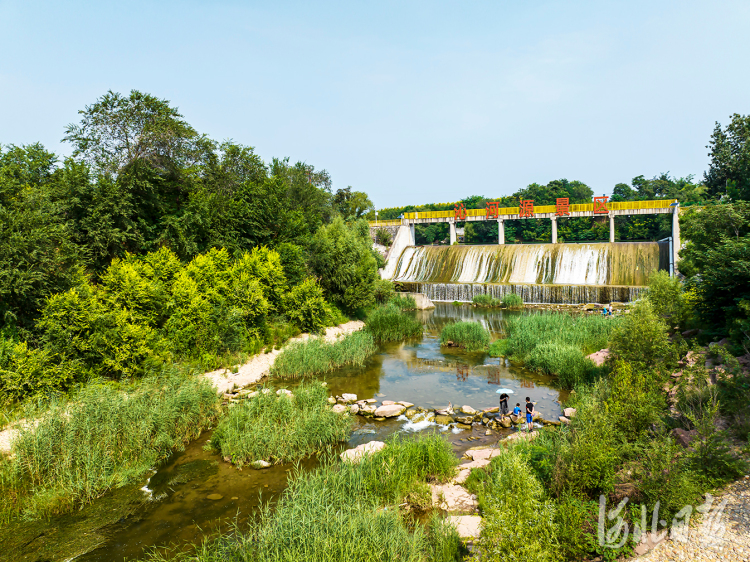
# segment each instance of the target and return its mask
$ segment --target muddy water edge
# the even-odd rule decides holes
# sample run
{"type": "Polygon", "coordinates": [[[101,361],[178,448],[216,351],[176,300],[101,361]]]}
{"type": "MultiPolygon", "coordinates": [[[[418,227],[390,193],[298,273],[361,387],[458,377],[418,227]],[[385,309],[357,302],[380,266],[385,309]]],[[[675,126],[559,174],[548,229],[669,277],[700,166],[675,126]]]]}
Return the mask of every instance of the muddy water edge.
{"type": "MultiPolygon", "coordinates": [[[[207,533],[226,532],[235,523],[242,529],[257,516],[261,503],[273,503],[285,489],[288,478],[297,470],[310,470],[319,464],[319,460],[312,458],[259,471],[248,468],[238,470],[205,446],[212,433],[208,431],[137,484],[112,491],[75,513],[40,521],[15,521],[0,529],[1,559],[11,562],[36,562],[74,559],[87,562],[132,560],[141,556],[149,547],[198,544],[207,533]]],[[[424,326],[423,336],[405,342],[381,345],[378,352],[362,368],[343,368],[320,378],[326,380],[332,394],[355,393],[361,399],[408,401],[425,408],[468,405],[477,409],[498,406],[497,388],[513,388],[512,403],[523,401],[529,395],[545,418],[556,419],[567,394],[555,388],[552,379],[528,371],[503,359],[491,358],[484,353],[470,353],[439,347],[439,333],[444,324],[458,320],[480,321],[496,338],[500,331],[503,314],[519,314],[439,303],[434,310],[415,313],[424,326]]],[[[395,433],[410,434],[410,427],[404,419],[378,422],[357,416],[349,441],[334,448],[335,452],[375,439],[382,440],[395,433]]],[[[419,430],[442,433],[451,442],[457,455],[473,446],[493,444],[514,430],[491,431],[487,436],[485,426],[459,431],[433,425],[419,430]]],[[[267,382],[275,388],[295,388],[299,380],[267,382]]]]}

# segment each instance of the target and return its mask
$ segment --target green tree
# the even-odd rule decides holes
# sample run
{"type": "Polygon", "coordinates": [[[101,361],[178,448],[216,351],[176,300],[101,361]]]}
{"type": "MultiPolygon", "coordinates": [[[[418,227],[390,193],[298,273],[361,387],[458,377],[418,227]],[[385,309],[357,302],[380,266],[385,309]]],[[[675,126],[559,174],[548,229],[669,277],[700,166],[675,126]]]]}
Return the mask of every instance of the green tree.
{"type": "Polygon", "coordinates": [[[731,116],[731,122],[723,129],[717,121],[708,147],[710,150],[709,155],[711,159],[708,170],[704,175],[704,181],[711,195],[715,197],[727,196],[733,200],[750,200],[750,115],[744,116],[736,113],[731,116]]]}
{"type": "Polygon", "coordinates": [[[337,190],[333,197],[333,204],[335,208],[342,217],[347,220],[358,219],[364,217],[374,210],[374,206],[366,193],[357,191],[351,192],[351,185],[346,188],[337,190]]]}
{"type": "Polygon", "coordinates": [[[369,224],[362,220],[347,225],[342,218],[336,218],[332,223],[321,227],[311,241],[310,248],[310,266],[313,272],[319,279],[328,299],[348,310],[352,311],[369,306],[374,302],[374,286],[378,276],[378,261],[375,255],[369,235],[369,224]]]}

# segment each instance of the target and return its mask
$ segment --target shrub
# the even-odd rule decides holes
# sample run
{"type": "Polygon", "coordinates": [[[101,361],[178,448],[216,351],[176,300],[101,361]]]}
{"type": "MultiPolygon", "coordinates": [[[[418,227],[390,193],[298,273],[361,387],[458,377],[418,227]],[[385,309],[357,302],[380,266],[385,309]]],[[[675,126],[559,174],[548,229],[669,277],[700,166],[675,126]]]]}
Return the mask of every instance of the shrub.
{"type": "Polygon", "coordinates": [[[332,412],[327,401],[328,395],[327,390],[319,384],[303,385],[296,388],[292,399],[283,393],[278,395],[270,389],[264,389],[255,396],[232,407],[216,428],[210,441],[211,447],[240,467],[255,460],[263,460],[275,463],[292,461],[304,456],[322,452],[328,445],[348,439],[351,426],[351,417],[332,412]]]}
{"type": "Polygon", "coordinates": [[[6,518],[23,512],[25,517],[34,518],[67,511],[78,505],[91,502],[108,490],[138,481],[144,473],[195,437],[215,419],[219,411],[216,390],[203,379],[167,374],[145,378],[140,384],[124,386],[120,391],[112,386],[93,384],[85,387],[73,397],[52,403],[45,409],[30,406],[25,413],[25,418],[39,420],[35,427],[24,426],[13,443],[12,455],[0,465],[0,486],[3,498],[2,515],[6,518]]]}
{"type": "Polygon", "coordinates": [[[410,315],[403,313],[396,305],[388,304],[389,305],[379,307],[372,311],[368,317],[366,323],[367,328],[372,334],[375,340],[381,342],[399,341],[409,337],[413,337],[421,335],[423,330],[422,324],[410,315]]]}
{"type": "Polygon", "coordinates": [[[393,240],[393,236],[391,234],[387,229],[383,228],[379,228],[376,232],[375,238],[377,243],[387,247],[391,245],[393,240]]]}
{"type": "Polygon", "coordinates": [[[370,331],[362,330],[351,334],[333,343],[327,343],[321,338],[310,338],[301,342],[294,342],[285,347],[272,366],[270,371],[271,377],[293,377],[308,376],[331,371],[342,366],[349,365],[361,366],[376,350],[374,339],[370,331]]]}
{"type": "Polygon", "coordinates": [[[660,386],[658,377],[655,373],[636,369],[630,364],[618,360],[609,379],[609,396],[606,402],[607,408],[618,431],[624,436],[626,440],[631,442],[645,436],[652,426],[660,422],[660,417],[666,406],[664,398],[659,390],[660,386]]]}
{"type": "Polygon", "coordinates": [[[677,277],[671,277],[667,271],[658,271],[649,278],[646,298],[651,304],[656,315],[669,321],[671,326],[679,325],[684,326],[687,322],[690,311],[684,298],[682,283],[677,277]]]}
{"type": "Polygon", "coordinates": [[[649,300],[641,300],[632,305],[630,311],[618,324],[611,337],[610,349],[612,353],[626,362],[637,363],[647,368],[655,366],[669,357],[671,353],[667,331],[667,326],[663,320],[657,316],[649,300]]]}
{"type": "Polygon", "coordinates": [[[492,460],[493,469],[490,476],[479,493],[484,507],[481,535],[474,545],[477,551],[472,560],[528,559],[543,562],[551,562],[560,560],[556,535],[555,514],[554,504],[545,497],[544,489],[532,472],[524,455],[512,448],[492,460]]]}
{"type": "Polygon", "coordinates": [[[514,293],[508,293],[503,296],[502,301],[502,305],[506,308],[522,308],[524,304],[522,297],[514,293]]]}
{"type": "Polygon", "coordinates": [[[263,296],[273,310],[280,306],[281,300],[287,289],[287,282],[280,256],[277,252],[263,246],[253,248],[251,252],[245,253],[232,263],[230,274],[235,287],[242,287],[247,280],[257,280],[261,288],[263,296]]]}
{"type": "Polygon", "coordinates": [[[282,297],[282,307],[287,317],[303,331],[318,333],[326,326],[326,305],[322,289],[314,278],[308,278],[290,290],[287,294],[282,297]]]}
{"type": "Polygon", "coordinates": [[[489,334],[485,328],[477,322],[463,321],[446,325],[441,332],[441,345],[446,345],[448,341],[452,341],[454,344],[464,348],[468,351],[483,351],[487,349],[489,345],[489,334]]]}
{"type": "Polygon", "coordinates": [[[600,381],[591,387],[577,390],[578,395],[577,412],[570,425],[569,443],[562,448],[555,467],[553,479],[553,488],[557,496],[567,492],[581,498],[598,498],[599,494],[607,494],[613,490],[616,468],[620,460],[618,433],[610,416],[602,406],[602,395],[606,389],[605,381],[600,381]]]}
{"type": "Polygon", "coordinates": [[[286,280],[290,287],[294,287],[303,281],[308,275],[306,261],[306,252],[303,247],[292,243],[284,242],[274,248],[279,255],[286,280]]]}
{"type": "Polygon", "coordinates": [[[540,344],[535,347],[526,355],[525,364],[529,369],[549,375],[557,375],[559,384],[564,388],[571,389],[578,384],[590,381],[596,368],[593,362],[585,357],[580,349],[572,345],[568,345],[554,342],[540,344]]]}
{"type": "Polygon", "coordinates": [[[393,299],[395,291],[393,281],[378,278],[374,284],[374,297],[376,302],[381,304],[386,303],[393,299]]]}

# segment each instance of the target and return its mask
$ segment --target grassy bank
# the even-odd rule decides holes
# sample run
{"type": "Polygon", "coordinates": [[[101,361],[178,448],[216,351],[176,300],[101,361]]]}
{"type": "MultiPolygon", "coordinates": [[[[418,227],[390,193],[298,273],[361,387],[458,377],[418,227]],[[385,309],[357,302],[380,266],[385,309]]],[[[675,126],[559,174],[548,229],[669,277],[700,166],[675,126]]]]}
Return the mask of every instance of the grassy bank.
{"type": "MultiPolygon", "coordinates": [[[[422,511],[430,502],[428,481],[449,479],[457,462],[449,444],[437,435],[407,440],[391,440],[381,453],[364,458],[357,466],[332,459],[323,467],[313,472],[295,474],[274,510],[265,510],[259,523],[250,530],[237,532],[233,536],[208,540],[193,553],[176,554],[176,559],[199,562],[244,560],[248,561],[327,562],[334,560],[357,560],[367,562],[389,562],[395,560],[414,562],[447,562],[460,560],[460,541],[454,529],[435,516],[423,523],[408,514],[414,511],[422,511]]],[[[155,553],[148,559],[154,562],[165,560],[163,554],[155,553]]]]}
{"type": "Polygon", "coordinates": [[[376,341],[382,342],[399,341],[407,338],[421,335],[423,330],[422,324],[413,317],[405,313],[396,304],[389,304],[377,308],[371,312],[366,321],[367,330],[371,333],[376,341]]]}
{"type": "Polygon", "coordinates": [[[482,351],[487,349],[489,345],[489,333],[482,325],[477,322],[463,321],[446,325],[442,330],[440,337],[441,345],[447,345],[449,341],[455,345],[463,348],[469,351],[482,351]]]}
{"type": "Polygon", "coordinates": [[[332,343],[328,343],[322,338],[310,338],[304,341],[290,344],[279,355],[270,370],[271,376],[276,378],[308,376],[331,371],[342,366],[351,365],[361,366],[377,350],[372,334],[362,329],[332,343]]]}
{"type": "Polygon", "coordinates": [[[329,445],[348,439],[352,421],[350,417],[332,412],[327,402],[328,394],[325,388],[318,383],[300,385],[294,391],[293,399],[284,394],[278,395],[271,390],[263,392],[234,406],[219,423],[210,440],[211,447],[240,467],[255,460],[263,460],[271,462],[289,462],[307,455],[323,452],[329,445]]]}
{"type": "Polygon", "coordinates": [[[557,375],[559,384],[566,388],[573,388],[576,384],[590,380],[595,372],[595,365],[584,356],[607,347],[609,338],[618,325],[618,319],[596,315],[586,316],[576,316],[564,313],[535,314],[510,318],[504,321],[506,339],[492,346],[490,351],[493,356],[505,355],[517,361],[523,361],[530,369],[550,375],[557,375]]]}
{"type": "Polygon", "coordinates": [[[35,427],[23,429],[13,444],[12,456],[0,460],[0,514],[4,520],[20,514],[31,519],[67,511],[93,500],[109,490],[138,480],[144,473],[197,436],[216,419],[219,412],[218,399],[215,389],[201,379],[171,374],[149,377],[135,385],[121,385],[120,389],[107,385],[92,384],[69,398],[44,407],[26,409],[26,419],[40,420],[35,427]]]}

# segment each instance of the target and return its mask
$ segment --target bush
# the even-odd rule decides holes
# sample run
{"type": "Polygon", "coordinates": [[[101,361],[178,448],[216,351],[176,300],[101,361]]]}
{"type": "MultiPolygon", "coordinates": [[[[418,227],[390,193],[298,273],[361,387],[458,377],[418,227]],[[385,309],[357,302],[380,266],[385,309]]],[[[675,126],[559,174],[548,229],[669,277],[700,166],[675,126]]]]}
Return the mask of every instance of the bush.
{"type": "Polygon", "coordinates": [[[479,493],[484,506],[482,529],[479,539],[475,542],[476,553],[472,560],[522,559],[549,562],[560,560],[555,521],[555,506],[545,496],[544,488],[534,475],[524,455],[512,447],[506,453],[494,458],[491,463],[494,467],[489,478],[479,493]]]}
{"type": "Polygon", "coordinates": [[[329,408],[327,390],[319,384],[303,385],[296,388],[292,399],[283,393],[278,395],[270,389],[264,389],[255,396],[235,405],[221,421],[211,437],[210,446],[239,467],[256,460],[264,460],[274,463],[294,461],[304,456],[322,452],[331,444],[346,440],[350,434],[352,418],[335,413],[329,408]]]}
{"type": "Polygon", "coordinates": [[[690,310],[684,298],[682,282],[676,277],[671,277],[667,271],[658,271],[649,278],[646,298],[651,304],[656,315],[669,321],[671,326],[685,326],[689,316],[690,310]]]}
{"type": "Polygon", "coordinates": [[[322,289],[314,278],[308,278],[290,290],[287,294],[282,297],[282,307],[287,317],[304,332],[320,333],[326,326],[326,305],[322,289]]]}
{"type": "Polygon", "coordinates": [[[562,388],[571,389],[580,383],[589,382],[592,378],[596,368],[593,362],[585,357],[580,349],[572,345],[568,345],[555,342],[538,344],[525,358],[525,365],[530,369],[548,375],[557,375],[559,384],[562,388]]]}
{"type": "Polygon", "coordinates": [[[376,302],[380,304],[388,303],[392,298],[393,300],[395,291],[394,287],[394,283],[389,280],[378,278],[374,284],[374,297],[376,302]]]}
{"type": "Polygon", "coordinates": [[[506,308],[522,308],[524,304],[522,297],[514,293],[508,293],[503,296],[502,301],[502,305],[506,308]]]}
{"type": "Polygon", "coordinates": [[[667,333],[667,326],[663,320],[657,316],[652,305],[649,300],[640,300],[630,307],[630,313],[625,315],[619,323],[611,338],[610,350],[614,355],[627,362],[636,363],[646,368],[653,368],[658,364],[670,358],[672,354],[667,333]]]}
{"type": "Polygon", "coordinates": [[[392,304],[388,304],[377,308],[371,312],[366,321],[367,328],[372,334],[375,340],[381,342],[399,341],[409,337],[413,337],[421,335],[423,330],[422,324],[411,316],[402,312],[400,308],[392,304]]]}
{"type": "Polygon", "coordinates": [[[383,228],[379,228],[376,232],[375,238],[377,243],[387,247],[391,245],[393,240],[393,236],[391,234],[387,229],[383,228]]]}
{"type": "Polygon", "coordinates": [[[285,347],[276,359],[270,371],[271,376],[275,378],[308,376],[331,371],[342,366],[349,365],[361,366],[377,349],[372,335],[369,331],[363,330],[351,334],[333,343],[327,343],[321,338],[310,338],[301,342],[294,342],[285,347]]]}
{"type": "Polygon", "coordinates": [[[25,517],[35,518],[68,511],[79,505],[91,502],[108,490],[139,481],[143,474],[200,434],[219,414],[218,399],[215,389],[203,379],[168,374],[164,376],[146,378],[140,384],[124,386],[120,390],[108,385],[88,385],[72,398],[50,403],[48,408],[30,406],[25,413],[25,418],[38,420],[36,427],[22,426],[19,436],[13,442],[12,455],[0,462],[0,489],[3,499],[1,515],[5,518],[23,513],[25,517]]]}
{"type": "Polygon", "coordinates": [[[485,328],[477,322],[463,321],[446,325],[441,332],[441,345],[446,345],[449,340],[456,345],[466,349],[468,351],[485,351],[489,345],[489,334],[485,328]]]}
{"type": "Polygon", "coordinates": [[[618,360],[609,379],[609,396],[606,402],[606,406],[618,431],[627,441],[632,442],[646,435],[652,426],[659,423],[666,406],[664,397],[660,391],[659,377],[655,373],[636,369],[630,364],[618,360]]]}

